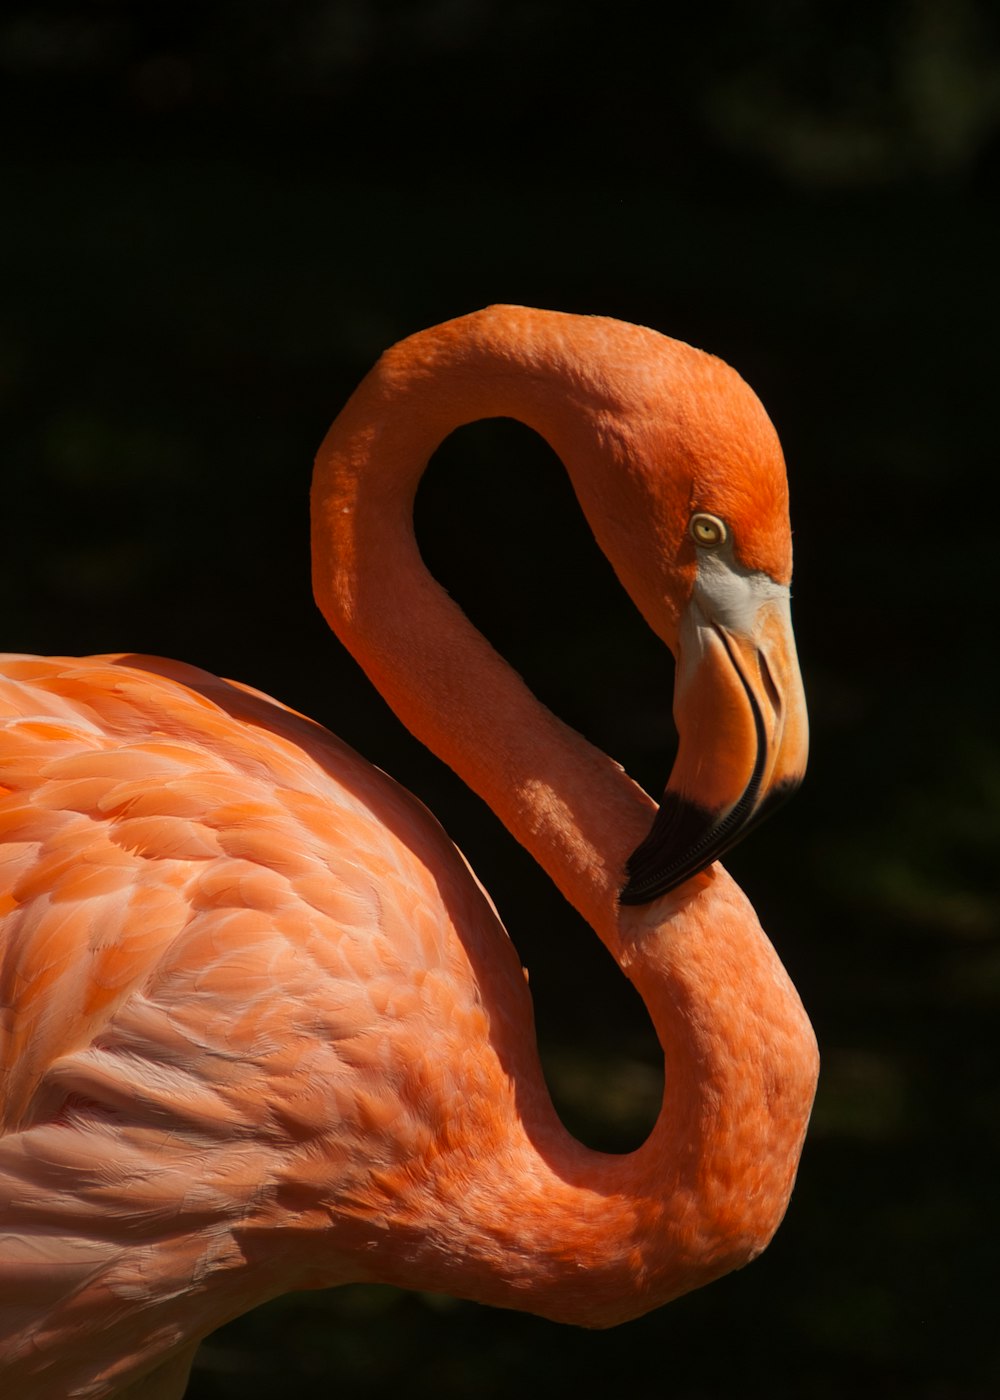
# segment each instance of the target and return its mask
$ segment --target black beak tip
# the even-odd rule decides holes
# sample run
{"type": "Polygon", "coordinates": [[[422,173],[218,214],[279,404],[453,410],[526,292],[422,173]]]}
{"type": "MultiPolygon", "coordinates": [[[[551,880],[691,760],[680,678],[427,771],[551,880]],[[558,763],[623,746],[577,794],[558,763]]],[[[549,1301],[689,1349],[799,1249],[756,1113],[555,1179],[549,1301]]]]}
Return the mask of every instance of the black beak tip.
{"type": "Polygon", "coordinates": [[[799,787],[801,778],[779,782],[758,804],[756,800],[757,784],[751,784],[741,798],[727,813],[716,813],[667,790],[648,835],[627,861],[627,880],[619,895],[620,905],[633,906],[649,903],[674,889],[703,870],[737,844],[746,834],[786,801],[799,787]]]}
{"type": "Polygon", "coordinates": [[[650,902],[664,895],[714,860],[711,837],[717,826],[715,815],[704,807],[675,795],[668,790],[647,836],[631,855],[627,863],[627,881],[619,896],[619,904],[634,906],[650,902]]]}

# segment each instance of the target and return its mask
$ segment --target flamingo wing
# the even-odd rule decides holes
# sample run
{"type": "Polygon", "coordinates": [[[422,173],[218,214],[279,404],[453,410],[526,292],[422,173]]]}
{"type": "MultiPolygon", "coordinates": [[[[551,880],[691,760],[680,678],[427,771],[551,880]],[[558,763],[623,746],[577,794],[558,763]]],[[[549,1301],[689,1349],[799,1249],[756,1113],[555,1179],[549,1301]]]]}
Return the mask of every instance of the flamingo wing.
{"type": "MultiPolygon", "coordinates": [[[[38,659],[8,658],[0,680],[0,1063],[5,1132],[46,1120],[71,1096],[133,1103],[145,1094],[150,1115],[185,1112],[188,1125],[220,1129],[250,1115],[255,1133],[284,1115],[282,1132],[344,1131],[365,1095],[355,1081],[340,1095],[345,1060],[355,1073],[373,1057],[383,1059],[407,1033],[446,1054],[449,1023],[483,1014],[470,952],[499,949],[514,999],[525,999],[516,958],[496,932],[496,913],[457,851],[422,805],[320,727],[260,694],[176,663],[134,658],[38,659]],[[311,1103],[303,1102],[302,1054],[329,1058],[337,1047],[340,1069],[311,1103]],[[169,1074],[185,1075],[184,1092],[170,1093],[169,1074]],[[293,1102],[281,1103],[281,1083],[294,1084],[293,1102]],[[151,1081],[136,1089],[140,1063],[151,1081]],[[265,1068],[268,1097],[258,1101],[265,1068]]],[[[372,1092],[386,1093],[370,1064],[372,1092]]],[[[481,1024],[474,1045],[488,1038],[481,1024]]]]}

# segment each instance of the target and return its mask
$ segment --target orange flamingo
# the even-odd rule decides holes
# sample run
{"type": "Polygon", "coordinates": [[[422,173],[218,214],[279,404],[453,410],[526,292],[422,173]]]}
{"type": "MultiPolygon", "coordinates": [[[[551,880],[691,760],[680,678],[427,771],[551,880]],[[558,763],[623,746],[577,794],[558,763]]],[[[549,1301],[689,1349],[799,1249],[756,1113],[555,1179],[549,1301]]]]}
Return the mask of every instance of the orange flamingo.
{"type": "Polygon", "coordinates": [[[805,710],[789,621],[790,539],[784,466],[774,430],[750,389],[722,362],[651,331],[606,320],[499,306],[411,337],[385,354],[337,419],[319,453],[313,493],[315,592],[327,619],[409,727],[483,796],[589,922],[644,998],[664,1047],[666,1086],[660,1118],[642,1148],[621,1157],[584,1149],[561,1126],[542,1081],[523,970],[486,893],[425,808],[320,727],[260,693],[179,664],[134,656],[5,659],[0,676],[0,915],[4,921],[0,976],[0,1285],[5,1392],[20,1397],[180,1397],[198,1341],[222,1322],[285,1290],[366,1280],[439,1291],[595,1328],[633,1318],[754,1258],[778,1228],[791,1191],[816,1083],[816,1043],[799,999],[744,896],[714,859],[802,776],[807,748],[805,710]],[[411,529],[414,489],[431,451],[454,426],[488,416],[515,416],[541,433],[560,454],[599,542],[650,625],[677,656],[678,755],[660,811],[619,767],[545,710],[423,569],[411,529]]]}

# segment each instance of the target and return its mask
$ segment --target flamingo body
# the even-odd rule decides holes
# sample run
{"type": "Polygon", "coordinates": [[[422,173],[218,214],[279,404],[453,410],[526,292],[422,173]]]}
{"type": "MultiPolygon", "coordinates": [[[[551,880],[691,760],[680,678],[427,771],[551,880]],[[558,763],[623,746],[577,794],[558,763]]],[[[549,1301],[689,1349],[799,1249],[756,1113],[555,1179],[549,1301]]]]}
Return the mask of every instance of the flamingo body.
{"type": "MultiPolygon", "coordinates": [[[[457,850],[422,805],[322,728],[258,692],[177,663],[131,656],[2,659],[0,671],[0,1360],[19,1397],[181,1396],[197,1341],[227,1319],[287,1289],[371,1279],[454,1294],[598,1327],[631,1318],[754,1257],[772,1236],[789,1198],[816,1080],[815,1040],[795,992],[745,898],[711,856],[803,760],[796,668],[788,659],[783,467],[765,470],[769,505],[740,558],[704,565],[682,544],[663,591],[639,597],[666,634],[715,697],[708,711],[732,742],[711,787],[692,789],[682,743],[678,796],[631,886],[635,908],[618,904],[628,853],[645,835],[656,809],[618,768],[545,713],[390,534],[408,513],[409,485],[369,507],[359,484],[398,452],[370,399],[408,398],[404,370],[424,386],[441,376],[450,418],[463,411],[453,376],[485,356],[500,366],[506,405],[513,355],[534,392],[543,362],[563,389],[571,331],[602,362],[585,319],[501,308],[413,338],[411,359],[390,356],[337,422],[316,474],[317,594],[330,619],[410,725],[482,791],[583,912],[645,999],[664,1047],[668,1077],[662,1113],[646,1145],[622,1158],[587,1151],[564,1131],[543,1085],[524,974],[492,904],[457,850]],[[407,686],[393,599],[411,597],[430,644],[420,677],[407,686]],[[384,596],[389,562],[410,571],[406,593],[384,596]],[[389,530],[390,547],[368,567],[367,530],[389,530]],[[658,864],[663,843],[683,846],[682,857],[658,864]],[[709,832],[687,837],[692,811],[709,832]],[[484,710],[467,719],[474,689],[484,710]]],[[[608,321],[602,335],[643,362],[662,338],[608,321]]],[[[418,415],[416,457],[444,429],[429,395],[418,415]]],[[[739,522],[740,496],[729,483],[722,543],[739,522]]],[[[668,476],[670,509],[689,491],[668,476]]],[[[586,470],[576,487],[588,508],[586,470]]]]}
{"type": "MultiPolygon", "coordinates": [[[[340,1265],[328,1220],[306,1220],[337,1202],[344,1233],[377,1233],[388,1202],[404,1211],[408,1180],[425,1181],[444,1148],[440,1126],[467,1120],[472,1095],[488,1110],[473,1141],[487,1152],[517,1067],[502,1068],[501,1053],[523,1060],[533,1043],[530,1006],[519,964],[486,896],[434,819],[416,800],[327,732],[267,698],[182,665],[145,658],[8,658],[0,682],[5,956],[0,995],[19,1015],[2,1020],[4,1136],[0,1142],[0,1178],[17,1199],[18,1233],[4,1240],[3,1271],[21,1266],[30,1285],[4,1313],[9,1365],[34,1355],[53,1311],[92,1308],[95,1351],[115,1349],[107,1294],[132,1295],[149,1312],[141,1265],[155,1257],[160,1289],[167,1257],[180,1248],[180,1275],[217,1283],[241,1253],[230,1233],[266,1229],[282,1174],[294,1175],[296,1199],[284,1207],[303,1235],[316,1227],[327,1239],[327,1260],[312,1281],[332,1284],[365,1276],[364,1267],[340,1265]],[[314,1190],[305,1184],[316,1151],[325,1163],[314,1190]]],[[[206,1301],[197,1286],[167,1311],[203,1316],[206,1301]]],[[[138,1319],[125,1325],[132,1347],[138,1319]]]]}

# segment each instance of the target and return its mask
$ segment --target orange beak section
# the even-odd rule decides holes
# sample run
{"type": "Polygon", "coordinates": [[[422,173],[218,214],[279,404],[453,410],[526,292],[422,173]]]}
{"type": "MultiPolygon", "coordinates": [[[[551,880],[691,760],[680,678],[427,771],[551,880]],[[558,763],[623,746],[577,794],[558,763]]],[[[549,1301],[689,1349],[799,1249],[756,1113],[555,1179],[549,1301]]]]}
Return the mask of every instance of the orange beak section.
{"type": "Polygon", "coordinates": [[[681,742],[663,801],[650,832],[628,861],[628,880],[619,901],[630,906],[650,902],[683,883],[730,849],[761,819],[795,791],[804,776],[808,750],[808,725],[804,695],[791,626],[787,591],[773,585],[754,609],[713,621],[693,602],[681,627],[673,712],[681,742]]]}

